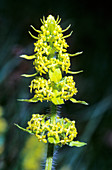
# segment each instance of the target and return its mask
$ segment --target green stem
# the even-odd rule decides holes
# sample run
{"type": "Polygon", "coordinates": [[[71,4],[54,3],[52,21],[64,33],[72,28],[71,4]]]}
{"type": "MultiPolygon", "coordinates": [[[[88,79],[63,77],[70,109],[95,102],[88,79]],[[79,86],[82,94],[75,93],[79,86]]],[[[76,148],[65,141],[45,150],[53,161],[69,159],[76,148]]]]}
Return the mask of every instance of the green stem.
{"type": "Polygon", "coordinates": [[[48,143],[47,157],[46,163],[45,170],[51,170],[52,169],[53,155],[54,148],[54,144],[48,143]]]}
{"type": "MultiPolygon", "coordinates": [[[[53,154],[54,150],[54,144],[48,143],[47,156],[45,168],[45,170],[52,170],[53,154]]],[[[57,112],[56,108],[57,110],[56,106],[56,104],[55,106],[52,102],[50,106],[51,116],[51,123],[53,123],[53,122],[56,118],[56,110],[57,112]]]]}
{"type": "Polygon", "coordinates": [[[55,122],[53,121],[56,120],[56,118],[57,106],[52,103],[51,103],[50,107],[51,117],[51,123],[55,122]]]}

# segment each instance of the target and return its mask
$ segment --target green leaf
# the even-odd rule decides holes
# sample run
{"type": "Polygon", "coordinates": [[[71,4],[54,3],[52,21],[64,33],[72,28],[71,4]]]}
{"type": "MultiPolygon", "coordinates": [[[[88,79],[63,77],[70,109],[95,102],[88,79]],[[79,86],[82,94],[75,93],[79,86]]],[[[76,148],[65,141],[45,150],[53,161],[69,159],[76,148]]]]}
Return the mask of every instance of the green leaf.
{"type": "Polygon", "coordinates": [[[30,56],[26,55],[22,55],[19,57],[29,60],[35,59],[37,57],[34,55],[30,56]]]}
{"type": "Polygon", "coordinates": [[[64,103],[63,99],[60,99],[60,97],[55,97],[50,100],[56,105],[64,104],[64,103]]]}
{"type": "Polygon", "coordinates": [[[59,94],[58,90],[56,89],[54,90],[53,91],[54,97],[57,97],[59,94]]]}
{"type": "Polygon", "coordinates": [[[66,72],[72,74],[77,74],[83,72],[83,70],[75,72],[70,71],[66,72]]]}
{"type": "Polygon", "coordinates": [[[69,144],[69,146],[73,146],[80,147],[87,145],[87,143],[78,141],[71,141],[69,144]]]}
{"type": "Polygon", "coordinates": [[[78,102],[76,99],[72,98],[69,100],[72,101],[74,103],[78,103],[86,105],[88,105],[88,103],[87,102],[78,100],[78,102]]]}
{"type": "Polygon", "coordinates": [[[54,93],[54,97],[50,100],[56,105],[64,104],[64,100],[59,97],[58,94],[59,94],[58,90],[54,90],[53,93],[54,93]]]}
{"type": "Polygon", "coordinates": [[[83,51],[79,52],[78,52],[74,54],[69,54],[69,56],[75,56],[79,55],[83,53],[83,51]]]}
{"type": "Polygon", "coordinates": [[[35,134],[31,132],[31,131],[24,128],[23,128],[17,124],[14,123],[14,125],[18,127],[18,128],[31,134],[35,134]]]}
{"type": "Polygon", "coordinates": [[[49,74],[50,80],[56,83],[58,83],[62,78],[62,74],[60,69],[59,68],[57,69],[53,70],[55,71],[49,70],[49,74]]]}
{"type": "Polygon", "coordinates": [[[17,99],[18,101],[27,102],[35,102],[33,103],[38,102],[38,99],[34,97],[30,99],[17,99]]]}
{"type": "Polygon", "coordinates": [[[20,76],[27,77],[32,77],[37,75],[37,73],[32,74],[28,75],[30,74],[23,74],[20,76]]]}

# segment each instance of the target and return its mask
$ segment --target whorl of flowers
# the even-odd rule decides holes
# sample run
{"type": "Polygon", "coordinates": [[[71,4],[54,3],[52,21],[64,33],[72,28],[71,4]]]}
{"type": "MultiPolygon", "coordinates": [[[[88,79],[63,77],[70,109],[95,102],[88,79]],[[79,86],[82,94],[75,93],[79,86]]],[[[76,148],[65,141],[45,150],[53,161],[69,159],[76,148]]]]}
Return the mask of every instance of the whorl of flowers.
{"type": "Polygon", "coordinates": [[[65,118],[64,119],[57,116],[56,119],[52,123],[49,115],[45,115],[33,114],[31,119],[28,123],[28,127],[26,129],[30,131],[32,133],[37,137],[39,141],[43,141],[45,143],[49,142],[52,143],[59,145],[64,144],[70,144],[70,143],[77,135],[77,131],[75,127],[75,121],[70,121],[69,119],[65,118]]]}
{"type": "Polygon", "coordinates": [[[44,100],[51,101],[55,103],[57,102],[54,101],[56,97],[63,101],[63,99],[66,100],[70,99],[73,95],[77,93],[77,89],[75,87],[75,82],[73,81],[73,77],[71,76],[66,76],[60,81],[58,82],[60,83],[55,83],[53,82],[49,79],[47,80],[42,77],[38,77],[35,79],[34,79],[31,81],[30,90],[31,93],[34,92],[33,102],[36,101],[37,101],[37,99],[41,101],[42,102],[44,100]]]}

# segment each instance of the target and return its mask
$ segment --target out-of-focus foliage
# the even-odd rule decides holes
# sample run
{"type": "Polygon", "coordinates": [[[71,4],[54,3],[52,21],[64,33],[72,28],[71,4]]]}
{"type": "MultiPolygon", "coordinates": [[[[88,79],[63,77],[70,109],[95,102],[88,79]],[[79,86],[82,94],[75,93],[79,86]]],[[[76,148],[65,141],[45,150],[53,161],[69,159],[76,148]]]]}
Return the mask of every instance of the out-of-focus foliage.
{"type": "MultiPolygon", "coordinates": [[[[24,1],[1,0],[0,3],[0,105],[4,112],[4,114],[0,117],[3,121],[0,124],[0,132],[3,128],[5,130],[2,134],[3,140],[1,140],[1,133],[0,136],[0,147],[3,146],[0,157],[0,170],[15,170],[26,169],[23,166],[24,162],[29,156],[25,154],[22,154],[24,149],[27,148],[27,143],[31,140],[29,135],[21,131],[14,126],[14,122],[26,128],[26,123],[31,117],[32,113],[40,113],[45,114],[48,110],[48,103],[29,104],[22,102],[17,102],[17,98],[28,98],[33,96],[28,96],[30,79],[19,76],[24,73],[35,73],[32,69],[32,63],[24,61],[18,56],[24,53],[32,56],[34,47],[31,45],[34,41],[27,32],[31,30],[33,35],[37,36],[30,27],[30,24],[35,26],[38,30],[40,26],[39,18],[51,14],[55,16],[59,15],[62,18],[61,25],[64,30],[71,22],[72,25],[70,29],[74,31],[72,36],[66,41],[70,45],[69,52],[74,53],[78,51],[84,51],[83,54],[75,58],[71,58],[72,65],[70,70],[84,70],[84,72],[73,76],[76,82],[76,86],[80,92],[77,96],[77,99],[82,98],[89,103],[89,106],[84,106],[77,104],[72,104],[72,102],[66,102],[66,105],[61,108],[63,118],[67,117],[72,120],[76,120],[76,127],[82,139],[76,138],[88,143],[88,145],[82,148],[72,148],[64,146],[65,147],[59,149],[59,153],[57,156],[56,165],[56,169],[63,170],[63,169],[72,170],[111,170],[112,154],[112,87],[111,64],[112,66],[111,58],[112,24],[111,19],[112,17],[111,10],[105,1],[94,3],[96,2],[84,1],[46,1],[38,1],[34,0],[30,1],[22,0],[24,1]],[[6,131],[2,126],[7,127],[6,131]]],[[[43,146],[37,142],[37,149],[39,149],[43,146]]],[[[45,151],[39,151],[39,155],[45,151]]],[[[33,167],[33,163],[29,165],[33,167]]]]}
{"type": "Polygon", "coordinates": [[[0,154],[1,156],[4,151],[4,143],[5,137],[5,133],[7,129],[7,123],[6,119],[3,118],[3,109],[0,105],[0,154]]]}
{"type": "Polygon", "coordinates": [[[26,143],[22,151],[21,156],[24,159],[21,159],[22,163],[22,169],[27,170],[33,170],[37,169],[40,170],[41,168],[42,163],[44,156],[45,149],[45,145],[41,142],[37,142],[37,140],[34,136],[30,136],[26,142],[26,143]]]}

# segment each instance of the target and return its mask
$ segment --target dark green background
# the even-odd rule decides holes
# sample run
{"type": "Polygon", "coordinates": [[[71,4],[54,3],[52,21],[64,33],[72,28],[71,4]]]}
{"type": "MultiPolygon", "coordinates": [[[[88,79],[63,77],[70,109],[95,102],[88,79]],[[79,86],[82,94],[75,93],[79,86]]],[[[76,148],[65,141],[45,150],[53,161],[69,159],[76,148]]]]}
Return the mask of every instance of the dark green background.
{"type": "Polygon", "coordinates": [[[18,55],[25,54],[33,54],[33,43],[36,41],[29,36],[28,30],[32,31],[32,33],[36,35],[30,27],[31,24],[38,29],[41,25],[40,18],[44,16],[46,17],[50,14],[55,16],[59,15],[62,19],[61,26],[64,30],[69,24],[73,24],[67,34],[73,29],[73,35],[66,40],[70,46],[67,52],[74,53],[79,51],[83,51],[83,54],[77,57],[71,59],[72,67],[71,65],[71,70],[84,70],[84,72],[75,76],[74,79],[79,92],[76,97],[78,99],[87,101],[90,105],[88,106],[73,104],[69,101],[61,108],[62,116],[70,118],[71,120],[75,119],[78,132],[78,140],[87,142],[88,146],[81,148],[74,148],[66,147],[60,148],[55,163],[56,170],[62,170],[62,167],[66,167],[66,170],[112,170],[112,87],[112,78],[111,74],[112,70],[112,62],[111,58],[112,54],[111,46],[112,38],[112,18],[110,5],[104,1],[99,2],[91,1],[66,1],[62,0],[58,1],[44,1],[34,0],[30,1],[26,0],[19,1],[15,0],[0,0],[0,104],[4,111],[4,117],[8,124],[8,128],[4,136],[4,144],[5,148],[4,151],[0,157],[0,170],[20,170],[22,158],[20,158],[20,152],[24,146],[24,144],[29,135],[17,129],[13,124],[17,123],[24,127],[31,116],[32,113],[45,113],[49,104],[45,103],[31,104],[17,102],[16,98],[25,98],[30,97],[28,85],[29,86],[31,79],[26,79],[20,76],[22,73],[30,73],[34,71],[32,68],[32,62],[20,59],[18,55]]]}

